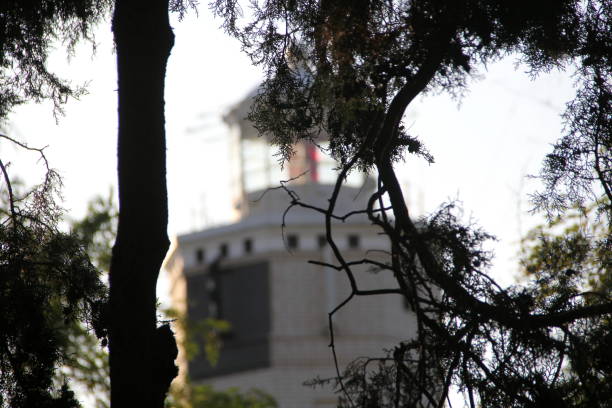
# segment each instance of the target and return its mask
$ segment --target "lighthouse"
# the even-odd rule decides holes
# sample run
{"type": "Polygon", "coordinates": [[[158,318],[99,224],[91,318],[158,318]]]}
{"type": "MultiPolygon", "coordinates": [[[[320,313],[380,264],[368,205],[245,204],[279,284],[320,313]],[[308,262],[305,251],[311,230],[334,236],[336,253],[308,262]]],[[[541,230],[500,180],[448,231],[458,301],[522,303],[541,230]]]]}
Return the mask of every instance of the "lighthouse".
{"type": "MultiPolygon", "coordinates": [[[[338,173],[337,165],[325,152],[325,140],[296,144],[292,159],[282,167],[269,140],[260,136],[246,119],[252,99],[250,95],[224,116],[232,143],[233,165],[235,222],[194,232],[176,237],[164,266],[170,275],[172,299],[175,307],[192,321],[213,318],[227,321],[231,328],[223,335],[219,361],[213,366],[202,353],[188,361],[184,352],[181,353],[183,375],[187,374],[192,382],[210,384],[216,389],[235,387],[245,390],[255,388],[272,395],[281,408],[336,407],[338,396],[332,387],[308,387],[303,384],[314,378],[336,378],[336,365],[330,349],[329,313],[350,296],[351,288],[345,272],[323,266],[337,263],[327,242],[323,214],[300,206],[290,207],[292,196],[311,206],[326,208],[338,173]]],[[[355,297],[333,315],[334,342],[340,372],[357,357],[380,357],[400,341],[409,338],[414,329],[414,318],[399,295],[355,297]]],[[[347,261],[374,259],[378,262],[388,262],[389,241],[362,213],[333,222],[333,239],[347,261]]],[[[334,213],[340,215],[363,209],[373,187],[369,178],[356,172],[350,174],[340,192],[334,213]]],[[[353,270],[360,289],[393,288],[398,284],[388,271],[378,271],[364,263],[353,270]]]]}

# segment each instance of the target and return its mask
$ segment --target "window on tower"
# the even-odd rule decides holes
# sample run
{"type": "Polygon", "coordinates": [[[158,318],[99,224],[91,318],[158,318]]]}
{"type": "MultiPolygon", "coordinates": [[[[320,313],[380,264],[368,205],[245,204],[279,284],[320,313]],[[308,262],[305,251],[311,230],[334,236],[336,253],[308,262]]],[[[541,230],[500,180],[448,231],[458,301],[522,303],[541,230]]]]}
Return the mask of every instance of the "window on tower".
{"type": "Polygon", "coordinates": [[[291,234],[287,236],[287,241],[286,241],[288,249],[297,249],[299,244],[299,240],[297,235],[293,234],[291,234]]]}
{"type": "Polygon", "coordinates": [[[321,234],[317,236],[317,244],[319,249],[320,249],[324,248],[327,244],[327,239],[325,235],[321,234]]]}
{"type": "Polygon", "coordinates": [[[348,236],[348,247],[351,249],[356,249],[360,247],[360,238],[358,235],[352,234],[348,236]]]}
{"type": "Polygon", "coordinates": [[[196,260],[197,264],[201,264],[204,262],[205,254],[203,249],[202,248],[198,248],[196,251],[196,260]]]}
{"type": "Polygon", "coordinates": [[[243,241],[243,246],[244,252],[245,254],[249,254],[252,253],[253,247],[253,243],[251,239],[249,238],[248,238],[243,241]]]}
{"type": "Polygon", "coordinates": [[[203,273],[187,276],[188,317],[191,322],[201,322],[208,318],[220,319],[230,323],[231,331],[223,336],[223,349],[218,364],[213,368],[201,353],[190,362],[189,371],[193,379],[201,379],[213,376],[233,373],[251,369],[268,367],[270,363],[269,349],[270,317],[269,282],[269,267],[266,262],[228,267],[221,266],[217,267],[213,266],[203,273]]]}
{"type": "Polygon", "coordinates": [[[219,255],[224,258],[225,256],[226,258],[229,254],[229,248],[227,243],[224,243],[220,245],[219,250],[219,255]]]}

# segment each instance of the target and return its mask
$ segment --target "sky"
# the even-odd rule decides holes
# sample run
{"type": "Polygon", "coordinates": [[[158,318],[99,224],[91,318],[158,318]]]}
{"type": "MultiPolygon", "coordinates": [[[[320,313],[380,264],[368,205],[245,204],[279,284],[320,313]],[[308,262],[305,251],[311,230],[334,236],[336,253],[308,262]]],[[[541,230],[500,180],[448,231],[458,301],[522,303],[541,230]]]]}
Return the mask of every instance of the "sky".
{"type": "MultiPolygon", "coordinates": [[[[417,215],[433,211],[440,203],[458,199],[462,203],[465,218],[477,223],[498,237],[499,241],[492,245],[499,261],[495,275],[505,284],[514,282],[519,237],[542,218],[529,216],[527,194],[537,188],[537,181],[525,177],[530,174],[537,174],[541,160],[561,131],[560,114],[572,94],[572,82],[567,74],[553,72],[532,81],[524,68],[510,58],[480,70],[480,79],[473,80],[466,95],[458,101],[443,95],[428,95],[420,98],[408,110],[404,121],[412,133],[420,137],[437,161],[430,165],[411,157],[404,163],[398,164],[398,172],[413,212],[417,215]]],[[[261,79],[261,71],[242,54],[238,42],[224,34],[207,9],[201,9],[198,16],[191,12],[182,22],[172,21],[176,38],[168,66],[166,86],[167,154],[170,225],[169,233],[173,235],[227,222],[231,216],[228,184],[230,180],[229,137],[221,116],[255,87],[261,79]]],[[[112,186],[116,190],[116,77],[109,22],[99,27],[96,38],[98,44],[94,55],[90,45],[84,43],[68,62],[60,48],[52,55],[51,66],[76,83],[88,82],[89,94],[67,104],[64,116],[54,118],[50,104],[29,104],[18,107],[10,117],[10,134],[36,147],[47,146],[46,152],[52,165],[62,175],[64,182],[64,204],[70,217],[77,218],[85,214],[87,200],[96,195],[106,195],[112,186]]],[[[15,157],[11,171],[29,182],[36,182],[41,170],[32,157],[20,154],[15,157]]],[[[12,148],[0,145],[0,152],[13,154],[12,148]]]]}

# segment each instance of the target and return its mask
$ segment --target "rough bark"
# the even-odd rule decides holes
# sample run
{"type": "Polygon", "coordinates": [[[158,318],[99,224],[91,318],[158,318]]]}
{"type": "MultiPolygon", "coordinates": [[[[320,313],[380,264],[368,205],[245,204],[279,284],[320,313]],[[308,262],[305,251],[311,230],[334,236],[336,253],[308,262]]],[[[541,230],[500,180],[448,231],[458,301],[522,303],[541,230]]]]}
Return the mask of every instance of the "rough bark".
{"type": "Polygon", "coordinates": [[[116,48],[118,72],[118,124],[119,220],[117,238],[114,246],[110,274],[109,338],[111,385],[111,404],[112,408],[131,407],[162,407],[167,388],[177,370],[168,368],[168,361],[173,368],[172,347],[160,347],[174,342],[173,338],[161,342],[156,331],[156,283],[161,265],[169,246],[167,234],[167,200],[165,150],[164,85],[166,65],[174,40],[168,17],[168,0],[116,0],[113,20],[113,30],[116,48]],[[166,368],[160,368],[160,361],[166,361],[166,368]]]}

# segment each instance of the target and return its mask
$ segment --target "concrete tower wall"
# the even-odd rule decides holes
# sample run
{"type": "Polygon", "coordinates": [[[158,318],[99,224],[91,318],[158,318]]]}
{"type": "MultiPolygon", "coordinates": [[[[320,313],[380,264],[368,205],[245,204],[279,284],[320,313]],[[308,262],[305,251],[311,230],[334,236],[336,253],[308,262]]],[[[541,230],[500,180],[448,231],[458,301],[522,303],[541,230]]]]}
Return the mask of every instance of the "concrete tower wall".
{"type": "MultiPolygon", "coordinates": [[[[197,314],[199,318],[212,316],[211,312],[230,307],[228,320],[235,320],[235,331],[225,339],[226,347],[222,348],[219,366],[212,369],[204,359],[190,365],[192,381],[202,381],[220,389],[236,386],[242,389],[257,388],[274,395],[281,408],[335,406],[337,398],[331,388],[313,390],[302,383],[315,377],[326,378],[335,377],[335,367],[329,345],[330,341],[327,314],[350,294],[349,282],[345,273],[309,263],[313,261],[336,264],[330,249],[322,238],[324,233],[321,215],[309,210],[298,208],[291,210],[285,221],[284,237],[281,229],[282,215],[288,203],[284,191],[276,190],[254,203],[249,216],[240,222],[179,237],[167,265],[174,277],[175,298],[183,303],[183,309],[197,314]],[[219,301],[214,293],[189,288],[190,283],[206,288],[206,280],[214,276],[220,277],[217,285],[207,285],[212,288],[226,287],[221,292],[226,299],[219,301]],[[211,298],[220,305],[210,307],[211,298]]],[[[399,295],[355,297],[334,316],[334,328],[339,363],[341,370],[355,358],[366,356],[381,356],[400,341],[409,338],[414,330],[414,316],[406,309],[399,295]]],[[[347,261],[357,261],[366,257],[387,263],[388,242],[362,217],[335,224],[334,237],[347,261]]],[[[367,265],[353,268],[360,289],[396,288],[397,284],[388,271],[373,273],[367,265]]],[[[302,199],[318,205],[323,204],[331,186],[302,185],[293,187],[302,199]]],[[[339,211],[348,212],[362,204],[352,200],[358,190],[348,189],[339,204],[339,211]]]]}

